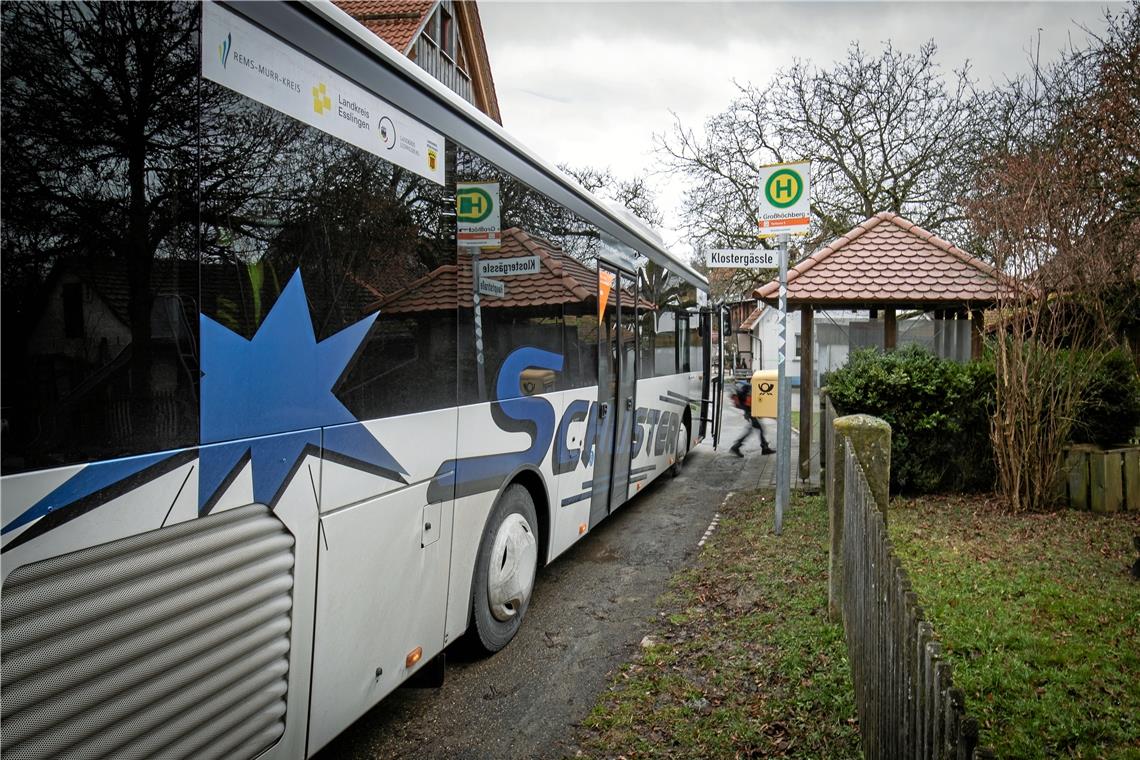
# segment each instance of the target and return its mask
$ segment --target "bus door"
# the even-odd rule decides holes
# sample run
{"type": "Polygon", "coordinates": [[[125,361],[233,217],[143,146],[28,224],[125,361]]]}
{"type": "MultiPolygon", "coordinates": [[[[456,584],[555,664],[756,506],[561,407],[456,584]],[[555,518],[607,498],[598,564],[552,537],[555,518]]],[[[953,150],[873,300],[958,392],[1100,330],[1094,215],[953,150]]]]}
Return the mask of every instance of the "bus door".
{"type": "Polygon", "coordinates": [[[635,412],[637,329],[636,311],[637,279],[627,273],[599,261],[598,400],[598,418],[594,448],[595,453],[590,520],[591,528],[626,500],[628,492],[630,460],[635,412]]]}
{"type": "Polygon", "coordinates": [[[726,381],[730,386],[734,378],[730,376],[726,379],[726,373],[731,374],[725,364],[728,341],[736,339],[732,328],[727,307],[722,304],[716,308],[712,318],[717,324],[717,332],[720,338],[717,344],[716,357],[711,360],[716,362],[716,373],[718,380],[714,403],[713,420],[713,439],[714,451],[717,447],[720,438],[724,401],[724,393],[726,381]]]}
{"type": "Polygon", "coordinates": [[[705,338],[703,354],[703,379],[700,432],[702,437],[711,429],[714,449],[718,447],[723,409],[725,376],[724,357],[726,341],[733,339],[726,309],[722,305],[701,310],[701,333],[705,338]]]}

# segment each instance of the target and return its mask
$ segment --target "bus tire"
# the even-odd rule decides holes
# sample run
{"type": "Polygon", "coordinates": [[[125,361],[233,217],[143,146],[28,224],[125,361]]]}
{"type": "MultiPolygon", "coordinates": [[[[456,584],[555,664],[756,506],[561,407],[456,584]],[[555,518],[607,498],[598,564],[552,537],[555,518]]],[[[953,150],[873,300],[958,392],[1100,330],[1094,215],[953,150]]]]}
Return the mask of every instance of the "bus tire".
{"type": "Polygon", "coordinates": [[[690,437],[689,429],[687,423],[683,423],[680,427],[680,432],[679,439],[676,444],[675,460],[669,471],[671,477],[675,478],[681,474],[684,459],[688,452],[690,437]]]}
{"type": "Polygon", "coordinates": [[[479,546],[472,586],[473,643],[487,654],[499,651],[513,639],[527,610],[534,586],[538,557],[537,517],[533,500],[528,490],[515,482],[504,491],[489,519],[479,546]]]}

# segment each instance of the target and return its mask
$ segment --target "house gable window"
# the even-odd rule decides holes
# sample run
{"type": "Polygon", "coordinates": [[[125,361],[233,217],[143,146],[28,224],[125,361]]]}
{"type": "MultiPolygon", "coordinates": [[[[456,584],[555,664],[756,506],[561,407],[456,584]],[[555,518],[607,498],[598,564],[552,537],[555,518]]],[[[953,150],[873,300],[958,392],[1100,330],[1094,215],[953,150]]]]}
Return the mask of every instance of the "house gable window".
{"type": "Polygon", "coordinates": [[[442,51],[450,58],[454,61],[456,56],[456,30],[454,20],[450,12],[445,7],[441,6],[438,12],[438,37],[436,38],[442,51]]]}

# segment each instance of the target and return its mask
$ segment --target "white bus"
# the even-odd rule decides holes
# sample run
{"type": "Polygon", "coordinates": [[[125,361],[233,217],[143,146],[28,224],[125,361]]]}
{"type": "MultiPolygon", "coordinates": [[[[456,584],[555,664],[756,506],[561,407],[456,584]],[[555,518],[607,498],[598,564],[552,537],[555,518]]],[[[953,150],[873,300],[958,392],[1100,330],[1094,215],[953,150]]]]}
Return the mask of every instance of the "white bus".
{"type": "Polygon", "coordinates": [[[524,618],[538,563],[551,562],[653,479],[680,466],[716,416],[711,311],[696,306],[707,282],[638,224],[611,211],[329,3],[3,3],[2,195],[3,301],[0,659],[4,758],[105,757],[309,757],[401,683],[439,662],[444,649],[464,633],[490,653],[507,645],[524,618]],[[497,249],[468,249],[457,244],[457,182],[498,183],[503,240],[497,249]]]}

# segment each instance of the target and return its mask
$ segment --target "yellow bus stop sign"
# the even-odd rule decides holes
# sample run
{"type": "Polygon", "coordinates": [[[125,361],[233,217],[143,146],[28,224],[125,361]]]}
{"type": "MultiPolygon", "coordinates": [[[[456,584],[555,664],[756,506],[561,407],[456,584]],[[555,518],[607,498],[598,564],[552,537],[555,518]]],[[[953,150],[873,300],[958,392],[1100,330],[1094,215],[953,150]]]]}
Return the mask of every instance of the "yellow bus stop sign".
{"type": "Polygon", "coordinates": [[[804,235],[808,233],[810,226],[810,162],[795,162],[761,167],[758,179],[758,224],[760,237],[772,237],[782,234],[804,235]]]}

